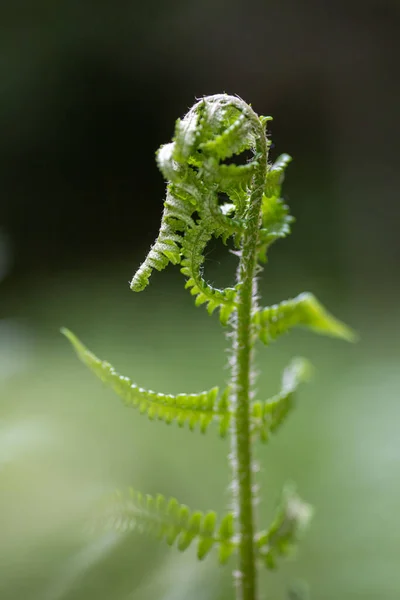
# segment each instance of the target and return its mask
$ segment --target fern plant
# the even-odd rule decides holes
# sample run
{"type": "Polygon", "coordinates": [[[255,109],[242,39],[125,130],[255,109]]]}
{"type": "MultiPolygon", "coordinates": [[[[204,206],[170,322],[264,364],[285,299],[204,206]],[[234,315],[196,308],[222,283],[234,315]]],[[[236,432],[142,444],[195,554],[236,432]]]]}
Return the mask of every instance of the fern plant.
{"type": "Polygon", "coordinates": [[[109,516],[110,524],[123,531],[132,529],[153,534],[183,550],[196,542],[198,559],[204,558],[213,548],[217,549],[220,563],[226,563],[233,553],[237,556],[235,572],[237,600],[257,600],[259,596],[257,577],[260,565],[271,569],[295,544],[311,515],[311,507],[302,501],[292,488],[285,489],[273,522],[260,530],[255,509],[256,494],[253,444],[259,441],[265,444],[278,429],[293,408],[296,389],[310,375],[310,365],[305,359],[295,359],[283,372],[281,390],[272,398],[261,400],[253,398],[254,372],[254,350],[258,340],[267,345],[294,327],[299,326],[349,341],[354,338],[352,331],[326,311],[312,294],[306,293],[267,308],[258,305],[257,280],[271,243],[288,235],[293,220],[281,197],[281,187],[285,170],[291,159],[284,153],[272,165],[268,161],[269,141],[266,134],[266,126],[271,117],[258,116],[241,98],[221,94],[203,98],[194,105],[184,118],[177,121],[173,141],[161,147],[157,153],[157,163],[168,184],[159,234],[145,260],[132,278],[131,289],[137,292],[146,288],[153,270],[162,270],[170,263],[179,266],[197,306],[204,304],[210,314],[218,310],[221,323],[231,331],[230,380],[223,391],[216,387],[200,393],[164,394],[141,388],[91,352],[68,330],[63,330],[83,362],[128,405],[150,418],[206,432],[213,421],[217,424],[220,437],[230,437],[229,455],[232,469],[233,510],[218,519],[215,512],[203,513],[191,510],[174,499],[144,495],[133,489],[117,496],[109,516]],[[238,262],[235,286],[217,290],[203,276],[204,251],[212,237],[232,242],[238,262]],[[251,158],[241,164],[240,158],[249,154],[251,158]]]}

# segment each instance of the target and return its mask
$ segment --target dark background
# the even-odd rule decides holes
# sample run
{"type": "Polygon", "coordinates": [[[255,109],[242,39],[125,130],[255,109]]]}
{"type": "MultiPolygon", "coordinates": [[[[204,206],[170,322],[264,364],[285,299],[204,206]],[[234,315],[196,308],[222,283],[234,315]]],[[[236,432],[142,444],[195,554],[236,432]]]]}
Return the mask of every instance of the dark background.
{"type": "MultiPolygon", "coordinates": [[[[192,391],[224,380],[225,342],[216,322],[193,308],[174,269],[157,276],[144,296],[130,293],[128,282],[157,233],[165,186],[154,160],[155,150],[172,137],[175,121],[202,95],[224,92],[238,94],[261,114],[271,114],[272,158],[285,151],[294,157],[283,192],[297,221],[290,239],[274,247],[261,288],[274,301],[310,288],[361,333],[361,343],[350,348],[296,334],[268,353],[268,373],[278,371],[287,354],[304,353],[314,359],[319,375],[304,413],[265,458],[266,490],[293,476],[320,512],[299,561],[271,581],[271,597],[281,597],[297,577],[309,579],[315,598],[399,599],[400,589],[397,560],[400,543],[397,509],[400,498],[398,430],[400,301],[398,266],[400,258],[399,75],[400,4],[397,0],[297,1],[216,0],[190,1],[45,2],[4,2],[0,9],[0,388],[3,419],[0,434],[0,487],[5,491],[0,508],[5,522],[0,548],[4,569],[0,591],[2,600],[169,598],[230,598],[230,588],[218,571],[191,574],[179,588],[165,573],[175,569],[180,580],[193,562],[177,555],[165,555],[148,541],[82,538],[80,524],[101,491],[138,482],[145,490],[176,494],[201,508],[226,506],[228,474],[223,443],[192,442],[184,433],[145,422],[125,412],[76,362],[57,331],[66,324],[141,384],[165,391],[192,391]],[[221,457],[212,476],[207,470],[207,454],[221,457]],[[155,573],[163,583],[154,588],[155,573]]],[[[218,282],[227,282],[234,268],[218,244],[207,258],[206,272],[218,282]]],[[[261,378],[260,390],[272,390],[276,376],[261,378]]]]}
{"type": "Polygon", "coordinates": [[[395,279],[400,252],[397,230],[400,214],[398,195],[399,78],[398,73],[399,3],[394,1],[276,2],[164,2],[153,0],[145,2],[69,2],[53,4],[15,2],[2,8],[1,113],[1,227],[10,240],[13,264],[9,280],[38,271],[55,271],[87,262],[96,263],[123,259],[148,246],[157,228],[164,186],[154,164],[154,150],[172,136],[174,120],[188,109],[196,97],[224,91],[242,96],[260,113],[273,114],[272,132],[278,152],[287,151],[295,158],[287,185],[287,194],[304,231],[297,243],[298,259],[324,272],[335,267],[349,284],[385,285],[395,279]]]}

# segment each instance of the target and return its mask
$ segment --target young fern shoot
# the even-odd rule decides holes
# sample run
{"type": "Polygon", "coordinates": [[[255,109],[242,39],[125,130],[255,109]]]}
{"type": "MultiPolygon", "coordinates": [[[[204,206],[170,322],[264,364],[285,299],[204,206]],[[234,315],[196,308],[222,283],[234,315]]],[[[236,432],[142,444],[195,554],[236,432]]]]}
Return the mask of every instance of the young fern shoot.
{"type": "Polygon", "coordinates": [[[122,530],[135,529],[152,533],[183,550],[196,540],[198,557],[204,557],[217,546],[220,562],[225,563],[233,553],[237,555],[236,600],[259,600],[258,573],[260,564],[273,569],[278,559],[292,548],[311,515],[311,508],[301,501],[293,489],[286,489],[271,526],[260,529],[255,511],[255,494],[253,445],[256,441],[267,442],[291,412],[297,386],[309,377],[310,365],[303,359],[295,359],[283,372],[281,391],[268,400],[253,400],[254,349],[258,340],[267,345],[295,326],[303,326],[317,332],[350,341],[354,339],[352,331],[326,311],[312,294],[304,293],[295,298],[270,307],[258,307],[257,278],[269,247],[274,241],[289,234],[292,218],[280,195],[284,172],[291,158],[283,153],[273,165],[268,162],[269,143],[265,130],[269,117],[260,117],[242,99],[222,94],[203,98],[195,104],[183,119],[177,121],[173,141],[161,147],[157,153],[157,164],[168,183],[159,235],[130,283],[133,291],[141,291],[147,286],[153,270],[163,270],[170,262],[179,266],[197,306],[204,304],[210,314],[218,310],[221,323],[232,330],[231,377],[226,388],[221,391],[216,387],[201,393],[168,395],[140,388],[128,378],[118,374],[110,364],[97,358],[69,330],[63,330],[83,362],[125,402],[150,418],[206,432],[211,422],[217,422],[220,437],[231,436],[230,454],[232,470],[233,510],[218,520],[214,512],[203,514],[162,496],[144,496],[134,490],[118,496],[110,518],[111,523],[122,530]],[[235,286],[222,289],[215,288],[204,279],[202,269],[206,245],[212,237],[232,241],[239,259],[235,286]],[[250,150],[253,157],[244,164],[236,164],[231,157],[250,150]],[[220,203],[222,193],[228,201],[220,203]]]}

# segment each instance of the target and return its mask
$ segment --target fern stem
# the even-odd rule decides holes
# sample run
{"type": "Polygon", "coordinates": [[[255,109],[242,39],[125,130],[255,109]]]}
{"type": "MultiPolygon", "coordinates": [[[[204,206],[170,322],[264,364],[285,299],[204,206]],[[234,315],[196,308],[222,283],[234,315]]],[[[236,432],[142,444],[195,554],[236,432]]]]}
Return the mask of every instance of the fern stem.
{"type": "Polygon", "coordinates": [[[259,164],[254,177],[241,251],[241,256],[237,274],[238,289],[237,306],[234,322],[232,373],[233,389],[232,402],[235,416],[233,420],[231,457],[233,472],[235,511],[239,540],[237,583],[237,600],[257,600],[257,574],[255,560],[254,533],[255,529],[253,469],[250,424],[250,406],[253,364],[254,358],[254,339],[252,323],[252,316],[256,308],[257,284],[256,280],[257,246],[262,198],[267,168],[267,145],[264,131],[256,115],[251,111],[251,119],[257,122],[257,128],[261,130],[257,140],[256,152],[259,164]]]}

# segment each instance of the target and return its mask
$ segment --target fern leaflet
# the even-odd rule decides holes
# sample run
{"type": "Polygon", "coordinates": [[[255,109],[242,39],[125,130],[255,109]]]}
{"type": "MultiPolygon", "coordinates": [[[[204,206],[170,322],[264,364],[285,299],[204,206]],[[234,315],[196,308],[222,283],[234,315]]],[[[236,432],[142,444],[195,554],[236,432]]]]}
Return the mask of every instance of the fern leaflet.
{"type": "Polygon", "coordinates": [[[128,494],[117,493],[110,504],[108,515],[102,509],[101,520],[106,516],[106,526],[124,532],[135,530],[141,533],[148,533],[166,541],[171,546],[175,544],[180,551],[185,551],[193,542],[197,542],[197,555],[199,559],[205,558],[214,547],[218,548],[219,562],[224,565],[237,547],[237,541],[234,536],[233,517],[231,513],[226,514],[218,525],[216,513],[212,511],[205,513],[198,511],[192,511],[185,505],[179,503],[174,497],[168,500],[160,494],[155,497],[143,494],[131,488],[128,494]]]}
{"type": "Polygon", "coordinates": [[[308,328],[317,333],[334,337],[341,338],[348,341],[354,341],[356,337],[353,331],[343,323],[331,315],[319,302],[312,293],[303,293],[291,300],[287,300],[275,305],[257,310],[253,317],[253,322],[260,340],[266,345],[291,329],[296,326],[300,326],[308,328]]]}
{"type": "Polygon", "coordinates": [[[282,376],[281,390],[277,395],[263,402],[259,401],[254,402],[251,407],[251,415],[253,423],[253,432],[257,433],[260,437],[261,441],[266,442],[269,440],[270,433],[274,433],[284,421],[294,407],[294,396],[297,389],[300,384],[309,380],[312,372],[312,366],[306,359],[298,358],[292,361],[285,369],[282,376]]]}
{"type": "Polygon", "coordinates": [[[181,428],[186,422],[191,430],[195,429],[198,424],[203,434],[213,420],[217,420],[219,424],[219,430],[221,437],[225,437],[228,430],[230,419],[228,408],[228,389],[220,395],[218,386],[198,394],[184,394],[172,395],[159,393],[139,387],[132,382],[130,378],[120,375],[109,363],[98,358],[83,345],[74,334],[66,329],[61,330],[72,344],[79,357],[102,381],[113,389],[122,399],[126,405],[138,408],[141,414],[146,414],[149,419],[159,419],[168,424],[175,420],[181,428]]]}
{"type": "Polygon", "coordinates": [[[302,501],[290,484],[284,488],[279,506],[272,524],[269,529],[262,532],[256,536],[256,544],[258,552],[258,556],[262,559],[266,567],[270,569],[276,568],[277,564],[277,559],[281,556],[286,556],[294,549],[297,542],[308,525],[313,513],[312,507],[302,501]]]}

